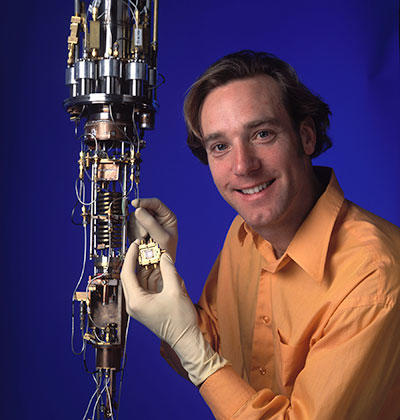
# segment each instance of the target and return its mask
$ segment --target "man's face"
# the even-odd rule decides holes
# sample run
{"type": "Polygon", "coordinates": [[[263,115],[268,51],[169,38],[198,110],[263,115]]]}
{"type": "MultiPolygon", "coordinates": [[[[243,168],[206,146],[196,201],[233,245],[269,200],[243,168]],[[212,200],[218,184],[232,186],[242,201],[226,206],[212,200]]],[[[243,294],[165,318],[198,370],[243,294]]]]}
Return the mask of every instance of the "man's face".
{"type": "Polygon", "coordinates": [[[289,116],[283,105],[279,86],[276,81],[268,76],[257,76],[252,78],[233,81],[210,92],[204,101],[200,115],[200,122],[206,151],[212,176],[221,195],[246,221],[252,227],[261,234],[267,229],[278,227],[284,229],[286,223],[292,223],[298,213],[302,213],[309,197],[313,176],[309,155],[313,153],[315,145],[315,135],[313,125],[307,120],[302,123],[298,133],[294,130],[289,116]]]}

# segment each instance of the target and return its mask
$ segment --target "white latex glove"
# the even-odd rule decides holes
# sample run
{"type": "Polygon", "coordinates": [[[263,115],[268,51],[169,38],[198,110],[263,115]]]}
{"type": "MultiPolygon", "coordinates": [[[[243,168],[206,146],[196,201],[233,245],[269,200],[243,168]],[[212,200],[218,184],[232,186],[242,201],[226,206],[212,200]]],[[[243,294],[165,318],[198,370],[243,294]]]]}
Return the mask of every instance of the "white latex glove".
{"type": "MultiPolygon", "coordinates": [[[[137,208],[135,212],[130,214],[128,230],[128,235],[131,242],[137,239],[144,239],[148,234],[160,245],[161,249],[165,249],[172,257],[175,262],[178,237],[177,220],[175,214],[157,198],[145,198],[140,200],[136,199],[132,201],[132,205],[137,208]]],[[[144,289],[152,291],[162,291],[162,279],[159,266],[150,266],[146,269],[140,267],[137,273],[137,276],[140,284],[144,289]]]]}
{"type": "Polygon", "coordinates": [[[144,198],[142,199],[136,199],[132,201],[132,205],[137,208],[133,215],[131,213],[129,220],[128,235],[131,242],[137,239],[144,239],[148,233],[161,248],[166,250],[175,262],[178,238],[177,219],[174,213],[157,198],[144,198]]]}
{"type": "Polygon", "coordinates": [[[162,291],[158,293],[150,292],[141,286],[135,273],[138,254],[138,245],[134,242],[127,252],[121,273],[121,278],[125,296],[127,313],[148,328],[161,339],[168,343],[178,356],[192,383],[199,386],[209,376],[227,364],[226,360],[211,348],[198,327],[196,310],[185,290],[183,283],[177,272],[170,256],[166,252],[161,256],[160,266],[163,283],[162,291]]]}

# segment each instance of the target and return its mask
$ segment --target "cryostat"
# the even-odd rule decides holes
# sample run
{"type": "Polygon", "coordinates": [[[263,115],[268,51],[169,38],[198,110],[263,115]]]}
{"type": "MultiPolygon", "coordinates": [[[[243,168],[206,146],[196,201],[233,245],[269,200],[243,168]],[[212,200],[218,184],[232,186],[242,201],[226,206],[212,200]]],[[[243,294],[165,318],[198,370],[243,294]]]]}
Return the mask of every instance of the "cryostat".
{"type": "MultiPolygon", "coordinates": [[[[141,151],[145,145],[144,132],[153,128],[157,101],[157,59],[158,37],[157,32],[158,0],[94,0],[89,2],[75,0],[68,39],[68,55],[66,73],[66,84],[69,89],[69,96],[64,102],[64,106],[75,126],[75,134],[81,147],[77,151],[77,174],[75,189],[77,201],[72,213],[73,221],[78,219],[83,229],[83,266],[72,296],[72,326],[71,345],[74,353],[82,356],[86,370],[93,376],[94,391],[84,414],[84,419],[117,419],[124,364],[127,334],[129,322],[126,312],[120,276],[120,271],[127,248],[128,199],[139,198],[141,151]],[[87,351],[94,348],[95,360],[88,360],[87,351]]],[[[159,247],[150,239],[142,245],[141,264],[145,266],[158,263],[159,247]]]]}

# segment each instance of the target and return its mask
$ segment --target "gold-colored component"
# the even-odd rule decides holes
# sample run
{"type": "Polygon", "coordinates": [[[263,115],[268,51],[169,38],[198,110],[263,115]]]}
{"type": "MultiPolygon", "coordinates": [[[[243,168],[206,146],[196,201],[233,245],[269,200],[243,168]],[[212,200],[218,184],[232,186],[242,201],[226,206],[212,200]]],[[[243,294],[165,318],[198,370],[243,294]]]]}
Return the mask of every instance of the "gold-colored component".
{"type": "Polygon", "coordinates": [[[67,63],[68,65],[72,65],[74,61],[74,49],[75,45],[77,45],[79,40],[78,37],[79,26],[81,23],[81,17],[79,16],[72,16],[71,19],[70,30],[70,34],[67,41],[68,43],[68,58],[67,63]]]}
{"type": "Polygon", "coordinates": [[[74,296],[74,300],[79,301],[86,301],[87,299],[87,297],[86,292],[80,292],[76,291],[74,296]]]}
{"type": "Polygon", "coordinates": [[[96,56],[97,54],[97,50],[100,49],[100,21],[98,21],[92,20],[94,21],[90,21],[90,27],[89,42],[89,46],[92,50],[92,56],[93,54],[93,50],[96,50],[96,56]]]}
{"type": "Polygon", "coordinates": [[[138,260],[139,264],[147,269],[149,265],[154,265],[154,268],[160,262],[161,254],[162,253],[158,243],[154,242],[151,237],[148,242],[142,240],[139,246],[139,251],[138,260]]]}
{"type": "Polygon", "coordinates": [[[90,154],[88,151],[85,156],[85,164],[87,168],[90,166],[90,154]]]}
{"type": "Polygon", "coordinates": [[[98,168],[97,172],[97,176],[98,180],[109,181],[118,181],[119,177],[119,165],[118,163],[111,160],[105,159],[101,159],[98,168]]]}
{"type": "Polygon", "coordinates": [[[81,211],[82,209],[82,211],[81,215],[83,219],[83,223],[86,224],[87,222],[87,220],[89,216],[90,215],[88,211],[87,211],[85,206],[82,206],[81,211]]]}
{"type": "Polygon", "coordinates": [[[87,341],[90,341],[95,340],[95,336],[94,335],[87,332],[87,333],[84,334],[83,339],[87,341]]]}
{"type": "Polygon", "coordinates": [[[87,50],[89,42],[89,37],[87,21],[86,10],[84,2],[81,2],[81,21],[82,29],[84,33],[84,47],[85,51],[87,50]]]}
{"type": "Polygon", "coordinates": [[[84,177],[84,153],[82,150],[79,155],[80,157],[78,161],[79,165],[79,177],[82,181],[84,177]]]}
{"type": "Polygon", "coordinates": [[[94,22],[95,20],[96,22],[98,13],[98,9],[97,7],[93,7],[92,10],[92,16],[94,22]]]}

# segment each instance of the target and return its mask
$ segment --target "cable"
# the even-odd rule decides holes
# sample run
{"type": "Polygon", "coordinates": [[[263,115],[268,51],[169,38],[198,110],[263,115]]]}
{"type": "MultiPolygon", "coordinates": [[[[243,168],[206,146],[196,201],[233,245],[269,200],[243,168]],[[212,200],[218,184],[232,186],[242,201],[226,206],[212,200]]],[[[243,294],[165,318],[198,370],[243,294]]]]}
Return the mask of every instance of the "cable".
{"type": "Polygon", "coordinates": [[[89,206],[91,205],[96,201],[94,200],[88,203],[85,203],[83,200],[82,202],[80,194],[78,191],[77,183],[80,182],[80,186],[81,192],[83,189],[83,195],[85,195],[85,185],[83,181],[78,178],[77,178],[75,182],[75,191],[78,202],[84,206],[89,206]]]}
{"type": "Polygon", "coordinates": [[[86,266],[87,243],[87,224],[85,223],[83,224],[84,240],[84,247],[83,260],[81,272],[80,277],[76,285],[72,295],[72,317],[71,321],[72,325],[71,336],[71,349],[73,353],[73,354],[78,355],[82,354],[84,346],[82,344],[82,348],[80,352],[76,352],[74,348],[74,314],[75,310],[74,306],[75,296],[77,290],[83,278],[86,266]]]}
{"type": "Polygon", "coordinates": [[[74,221],[74,215],[79,202],[78,199],[72,209],[70,219],[71,217],[71,222],[76,226],[83,226],[83,224],[82,223],[78,223],[74,221]]]}
{"type": "Polygon", "coordinates": [[[125,334],[125,340],[123,353],[122,364],[120,380],[118,396],[118,403],[117,408],[118,406],[117,416],[117,420],[118,420],[119,416],[122,387],[123,378],[125,369],[126,361],[126,352],[127,344],[128,334],[130,323],[130,317],[128,317],[126,329],[125,334]]]}
{"type": "MultiPolygon", "coordinates": [[[[110,381],[110,379],[107,380],[109,381],[106,381],[104,386],[99,395],[93,408],[92,417],[94,420],[94,413],[101,398],[110,381]]],[[[96,391],[97,393],[97,390],[96,391]]]]}
{"type": "Polygon", "coordinates": [[[106,390],[108,397],[108,399],[110,407],[111,419],[114,420],[113,411],[111,396],[109,390],[108,384],[110,383],[111,377],[106,385],[106,390]]]}
{"type": "Polygon", "coordinates": [[[93,399],[96,395],[98,393],[98,389],[100,388],[101,383],[100,381],[100,385],[97,381],[93,373],[92,375],[94,382],[95,380],[96,385],[96,389],[92,395],[90,399],[86,410],[83,417],[83,420],[85,420],[86,417],[88,413],[93,399]]]}

